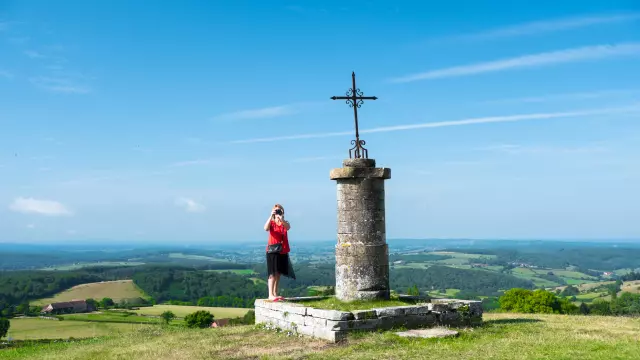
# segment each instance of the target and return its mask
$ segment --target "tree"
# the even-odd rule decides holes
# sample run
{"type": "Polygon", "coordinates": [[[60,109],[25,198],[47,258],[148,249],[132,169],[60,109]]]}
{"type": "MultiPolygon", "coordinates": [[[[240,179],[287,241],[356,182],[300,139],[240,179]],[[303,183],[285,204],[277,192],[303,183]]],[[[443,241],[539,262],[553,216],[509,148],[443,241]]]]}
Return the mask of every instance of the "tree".
{"type": "Polygon", "coordinates": [[[581,302],[580,307],[579,306],[580,312],[584,315],[588,315],[590,311],[589,307],[583,302],[581,302]]]}
{"type": "Polygon", "coordinates": [[[4,318],[0,318],[0,339],[6,336],[9,330],[10,326],[10,322],[8,319],[4,318]]]}
{"type": "Polygon", "coordinates": [[[243,323],[246,324],[254,324],[255,322],[255,312],[254,310],[250,310],[244,315],[243,319],[243,323]]]}
{"type": "Polygon", "coordinates": [[[189,328],[205,328],[210,326],[214,320],[214,316],[209,311],[200,310],[193,313],[189,314],[185,317],[185,322],[189,328]]]}
{"type": "Polygon", "coordinates": [[[164,322],[168,325],[170,321],[172,321],[176,317],[174,313],[171,311],[165,311],[160,315],[164,322]]]}
{"type": "Polygon", "coordinates": [[[114,305],[114,301],[110,298],[104,297],[100,302],[101,307],[106,308],[112,307],[114,305]]]}
{"type": "Polygon", "coordinates": [[[99,305],[97,301],[91,298],[86,299],[86,300],[88,307],[94,309],[94,310],[98,308],[98,304],[99,305]]]}

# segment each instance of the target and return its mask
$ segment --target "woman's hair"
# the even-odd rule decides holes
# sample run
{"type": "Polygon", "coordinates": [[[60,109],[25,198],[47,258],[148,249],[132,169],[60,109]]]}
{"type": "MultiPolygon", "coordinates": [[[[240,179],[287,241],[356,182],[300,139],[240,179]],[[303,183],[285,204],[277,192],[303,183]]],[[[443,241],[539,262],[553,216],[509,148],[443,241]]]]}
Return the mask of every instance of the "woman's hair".
{"type": "Polygon", "coordinates": [[[285,211],[282,205],[278,204],[276,204],[275,203],[274,208],[277,207],[281,209],[283,214],[285,213],[285,211]]]}

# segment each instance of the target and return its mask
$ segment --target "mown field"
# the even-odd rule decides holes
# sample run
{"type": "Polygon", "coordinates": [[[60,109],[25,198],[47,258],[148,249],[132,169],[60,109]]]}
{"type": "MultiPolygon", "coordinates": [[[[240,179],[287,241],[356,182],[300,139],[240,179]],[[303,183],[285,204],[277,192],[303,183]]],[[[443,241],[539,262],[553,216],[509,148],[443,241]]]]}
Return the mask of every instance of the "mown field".
{"type": "Polygon", "coordinates": [[[213,272],[230,272],[241,275],[252,275],[256,273],[253,270],[249,269],[221,269],[219,270],[206,270],[204,271],[213,272]]]}
{"type": "Polygon", "coordinates": [[[84,284],[75,286],[50,298],[46,298],[31,302],[33,305],[44,305],[53,302],[57,302],[68,301],[76,299],[86,299],[91,298],[99,300],[105,297],[109,297],[115,301],[132,298],[144,297],[146,295],[130,280],[118,280],[84,284]]]}
{"type": "MultiPolygon", "coordinates": [[[[63,321],[33,318],[24,318],[22,319],[12,319],[8,336],[15,340],[55,339],[80,338],[114,335],[135,331],[145,324],[123,323],[91,322],[75,321],[63,321]]],[[[4,355],[2,350],[0,350],[0,358],[4,355]]]]}
{"type": "Polygon", "coordinates": [[[184,306],[178,305],[155,305],[151,307],[142,307],[138,310],[133,310],[136,314],[158,316],[165,311],[171,311],[178,317],[183,317],[193,312],[200,310],[204,310],[213,314],[215,318],[232,318],[244,316],[250,309],[246,308],[234,308],[212,307],[184,306]]]}
{"type": "Polygon", "coordinates": [[[458,338],[433,339],[402,338],[392,332],[366,333],[350,336],[346,342],[338,344],[329,344],[321,340],[295,337],[247,326],[197,330],[158,327],[136,330],[133,334],[108,336],[99,339],[73,343],[40,344],[21,348],[2,350],[3,357],[11,360],[40,358],[53,360],[98,359],[133,359],[140,360],[155,359],[264,359],[437,359],[441,360],[514,359],[640,359],[640,319],[616,317],[509,314],[489,314],[484,315],[485,324],[478,328],[461,330],[458,338]]]}

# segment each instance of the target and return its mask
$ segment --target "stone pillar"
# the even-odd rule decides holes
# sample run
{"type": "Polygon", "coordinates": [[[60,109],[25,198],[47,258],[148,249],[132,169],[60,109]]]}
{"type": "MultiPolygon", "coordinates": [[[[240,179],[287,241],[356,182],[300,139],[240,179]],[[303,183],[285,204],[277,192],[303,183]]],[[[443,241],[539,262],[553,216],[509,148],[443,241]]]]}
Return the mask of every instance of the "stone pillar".
{"type": "Polygon", "coordinates": [[[337,234],[336,257],[336,297],[340,300],[345,301],[375,299],[388,299],[390,294],[389,277],[388,247],[386,243],[385,218],[385,201],[384,180],[389,179],[392,171],[388,168],[375,168],[375,159],[348,159],[343,161],[343,167],[331,169],[330,178],[337,181],[337,234]]]}

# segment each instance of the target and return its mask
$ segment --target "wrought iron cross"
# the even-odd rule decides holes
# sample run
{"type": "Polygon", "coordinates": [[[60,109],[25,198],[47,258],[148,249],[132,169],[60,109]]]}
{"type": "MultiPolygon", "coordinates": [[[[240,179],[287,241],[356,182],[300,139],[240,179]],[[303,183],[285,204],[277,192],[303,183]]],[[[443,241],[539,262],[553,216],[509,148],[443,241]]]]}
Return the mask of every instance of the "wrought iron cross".
{"type": "Polygon", "coordinates": [[[354,153],[354,158],[368,158],[368,150],[363,147],[366,143],[364,140],[360,140],[358,126],[358,115],[357,110],[363,104],[363,100],[377,100],[376,96],[367,97],[363,96],[363,93],[356,87],[355,72],[352,72],[352,87],[346,92],[346,96],[334,96],[330,98],[333,100],[345,100],[348,105],[354,109],[355,131],[356,139],[351,141],[351,144],[355,146],[349,150],[349,157],[352,158],[352,150],[354,153]]]}

